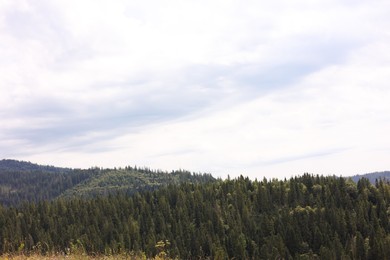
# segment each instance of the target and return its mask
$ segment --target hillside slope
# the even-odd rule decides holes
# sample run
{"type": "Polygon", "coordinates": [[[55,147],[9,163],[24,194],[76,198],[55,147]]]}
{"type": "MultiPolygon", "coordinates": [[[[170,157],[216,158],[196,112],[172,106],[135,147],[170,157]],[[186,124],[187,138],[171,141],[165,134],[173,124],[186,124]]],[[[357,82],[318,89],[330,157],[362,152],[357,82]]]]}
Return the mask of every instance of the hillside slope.
{"type": "Polygon", "coordinates": [[[170,184],[176,184],[185,182],[198,183],[202,183],[216,180],[209,174],[193,174],[187,171],[175,171],[169,172],[155,171],[145,168],[128,167],[116,169],[102,169],[98,168],[82,169],[72,169],[49,166],[42,166],[28,162],[24,162],[13,160],[0,160],[0,204],[7,206],[17,205],[25,201],[29,202],[47,200],[51,200],[60,197],[64,197],[69,198],[74,196],[83,197],[93,197],[97,195],[106,195],[121,192],[129,194],[139,191],[156,189],[156,188],[170,184]]]}
{"type": "Polygon", "coordinates": [[[376,180],[383,179],[381,180],[386,180],[390,181],[390,171],[385,171],[381,172],[376,172],[359,175],[355,175],[350,178],[355,182],[358,182],[361,178],[365,178],[369,180],[371,182],[369,183],[375,184],[376,180]]]}
{"type": "Polygon", "coordinates": [[[139,191],[149,190],[153,190],[162,186],[166,186],[170,184],[178,184],[186,182],[193,183],[203,183],[215,181],[215,179],[209,174],[195,174],[182,170],[169,172],[155,171],[148,169],[140,169],[129,167],[122,169],[108,169],[100,170],[90,178],[67,190],[60,197],[70,197],[77,196],[85,198],[92,197],[99,195],[106,195],[121,192],[128,194],[132,194],[139,191]]]}
{"type": "Polygon", "coordinates": [[[27,172],[36,172],[57,173],[61,173],[70,172],[71,170],[72,169],[52,166],[46,165],[41,165],[29,162],[10,159],[4,159],[0,160],[0,172],[8,171],[27,172]]]}
{"type": "Polygon", "coordinates": [[[388,259],[390,254],[390,224],[388,220],[390,203],[390,184],[380,181],[377,186],[371,185],[366,178],[356,183],[344,178],[305,175],[282,181],[274,180],[253,181],[242,177],[232,180],[218,181],[200,185],[193,184],[171,185],[152,191],[145,191],[128,197],[121,194],[109,196],[99,196],[93,199],[60,199],[51,203],[41,202],[36,205],[25,205],[16,209],[0,207],[0,254],[23,252],[27,255],[38,248],[44,254],[48,252],[80,252],[91,255],[140,254],[145,253],[147,258],[163,253],[174,259],[388,259]]]}
{"type": "Polygon", "coordinates": [[[0,163],[0,205],[13,206],[25,201],[30,202],[34,201],[51,200],[59,196],[66,190],[89,178],[94,174],[90,171],[76,170],[51,166],[43,166],[27,162],[11,160],[2,160],[0,163]]]}

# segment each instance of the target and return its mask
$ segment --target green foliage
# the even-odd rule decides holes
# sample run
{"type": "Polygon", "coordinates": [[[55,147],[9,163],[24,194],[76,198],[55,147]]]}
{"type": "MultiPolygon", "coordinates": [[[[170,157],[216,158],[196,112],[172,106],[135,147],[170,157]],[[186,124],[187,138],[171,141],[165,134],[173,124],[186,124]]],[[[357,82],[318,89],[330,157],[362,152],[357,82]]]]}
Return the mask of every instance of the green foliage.
{"type": "Polygon", "coordinates": [[[58,198],[69,198],[76,197],[91,198],[100,195],[106,195],[118,193],[134,194],[136,192],[146,190],[153,190],[171,184],[178,184],[184,182],[199,183],[203,183],[216,180],[209,174],[194,174],[184,170],[168,172],[154,171],[147,168],[128,167],[116,169],[101,169],[96,167],[84,170],[78,169],[59,168],[52,166],[42,166],[27,162],[23,162],[12,160],[0,160],[0,204],[7,206],[16,206],[23,202],[36,202],[46,200],[52,200],[58,198]]]}
{"type": "Polygon", "coordinates": [[[0,160],[0,172],[8,171],[21,172],[36,172],[57,173],[61,173],[70,172],[71,170],[72,169],[51,166],[45,165],[46,166],[36,164],[29,162],[20,161],[8,159],[2,159],[4,160],[0,160]]]}
{"type": "Polygon", "coordinates": [[[171,184],[178,184],[184,182],[199,183],[203,183],[216,180],[209,174],[192,174],[187,171],[173,171],[169,173],[161,171],[154,171],[147,169],[127,167],[123,169],[100,169],[97,173],[92,175],[88,180],[82,182],[63,193],[60,197],[67,198],[76,196],[86,198],[91,198],[100,195],[105,195],[114,194],[118,192],[129,194],[133,194],[136,192],[147,190],[153,190],[171,184]]]}
{"type": "Polygon", "coordinates": [[[34,202],[53,199],[61,195],[65,191],[73,187],[79,183],[91,177],[93,173],[89,171],[75,170],[68,172],[56,172],[56,173],[40,171],[22,171],[9,169],[7,170],[0,170],[0,204],[8,206],[17,205],[23,202],[34,202]]]}
{"type": "MultiPolygon", "coordinates": [[[[232,180],[197,183],[172,184],[156,189],[137,192],[130,195],[125,192],[81,199],[80,197],[26,204],[16,208],[10,207],[0,207],[0,253],[23,253],[27,255],[38,247],[41,254],[56,252],[62,253],[75,252],[80,255],[102,255],[145,254],[147,258],[213,259],[386,259],[390,253],[390,184],[381,180],[374,186],[364,178],[356,184],[343,178],[305,175],[284,181],[274,180],[253,181],[243,177],[232,180]]],[[[118,180],[111,180],[107,177],[106,181],[114,186],[123,180],[119,175],[118,180]]],[[[115,172],[127,171],[119,169],[100,173],[105,176],[111,176],[115,172]]]]}

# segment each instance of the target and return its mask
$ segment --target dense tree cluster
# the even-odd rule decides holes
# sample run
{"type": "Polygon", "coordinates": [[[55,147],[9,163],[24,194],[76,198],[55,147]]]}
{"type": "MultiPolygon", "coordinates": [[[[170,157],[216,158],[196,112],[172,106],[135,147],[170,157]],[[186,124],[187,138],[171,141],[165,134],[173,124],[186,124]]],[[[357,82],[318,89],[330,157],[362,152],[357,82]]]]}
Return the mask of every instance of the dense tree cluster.
{"type": "Polygon", "coordinates": [[[152,190],[170,184],[178,184],[183,182],[200,183],[210,182],[216,180],[209,174],[196,174],[182,170],[167,172],[152,170],[148,168],[130,167],[110,169],[105,169],[94,167],[86,170],[62,168],[51,166],[43,166],[31,163],[12,160],[0,160],[0,204],[7,206],[14,206],[26,201],[31,202],[36,202],[46,200],[51,200],[59,197],[64,198],[78,197],[91,198],[95,196],[113,194],[120,192],[128,194],[132,194],[139,191],[148,190],[152,190]]]}
{"type": "Polygon", "coordinates": [[[390,255],[390,227],[389,223],[390,205],[390,184],[380,181],[373,185],[366,179],[361,179],[357,184],[343,178],[306,175],[285,180],[270,180],[254,181],[241,177],[237,179],[198,184],[171,185],[157,190],[136,193],[131,196],[123,194],[96,197],[92,199],[60,199],[49,202],[30,203],[16,208],[0,207],[0,253],[23,251],[27,254],[32,250],[39,250],[43,252],[66,252],[76,247],[90,254],[113,254],[123,252],[145,252],[148,257],[156,255],[163,241],[167,241],[165,250],[169,256],[184,259],[212,258],[217,259],[235,258],[240,259],[384,259],[390,255]]]}
{"type": "Polygon", "coordinates": [[[5,172],[3,171],[11,172],[9,171],[26,172],[37,172],[56,173],[60,173],[69,172],[73,169],[67,168],[58,167],[47,165],[39,165],[34,163],[9,159],[3,159],[1,160],[0,161],[0,172],[5,172]]]}
{"type": "Polygon", "coordinates": [[[59,196],[64,192],[69,189],[91,177],[93,173],[90,171],[75,170],[71,172],[65,172],[55,173],[40,171],[32,171],[30,172],[26,171],[4,170],[0,172],[0,204],[7,206],[16,205],[23,201],[36,202],[44,200],[50,200],[59,196]]]}
{"type": "Polygon", "coordinates": [[[168,172],[152,170],[145,168],[129,167],[115,169],[91,169],[88,171],[95,170],[97,173],[90,175],[92,177],[64,192],[60,197],[67,198],[75,196],[85,198],[90,198],[103,195],[114,194],[120,192],[129,195],[142,191],[149,190],[153,190],[169,184],[177,184],[185,182],[196,183],[205,183],[215,181],[215,179],[209,174],[197,174],[182,170],[168,172]]]}

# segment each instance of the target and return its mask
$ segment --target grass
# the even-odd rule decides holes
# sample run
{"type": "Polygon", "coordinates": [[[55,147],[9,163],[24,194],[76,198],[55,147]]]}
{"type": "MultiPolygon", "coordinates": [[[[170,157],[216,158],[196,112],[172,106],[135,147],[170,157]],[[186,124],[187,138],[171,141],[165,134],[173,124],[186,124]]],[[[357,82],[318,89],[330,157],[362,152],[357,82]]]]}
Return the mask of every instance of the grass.
{"type": "Polygon", "coordinates": [[[28,256],[26,255],[18,254],[20,255],[4,255],[0,256],[0,260],[59,260],[63,259],[70,260],[118,260],[124,259],[137,260],[155,259],[153,260],[172,259],[165,257],[157,256],[154,258],[146,258],[146,256],[142,255],[123,254],[117,255],[108,256],[100,255],[94,256],[90,256],[82,254],[80,255],[76,254],[72,255],[60,255],[62,254],[54,255],[46,255],[32,254],[28,256]]]}
{"type": "MultiPolygon", "coordinates": [[[[65,256],[57,255],[49,256],[33,255],[27,256],[21,255],[17,255],[19,256],[1,256],[0,259],[3,260],[42,260],[40,259],[47,260],[65,259],[70,260],[101,260],[106,259],[104,260],[119,259],[130,259],[122,256],[105,256],[101,257],[85,256],[65,256]]],[[[136,259],[138,258],[134,258],[132,259],[136,259]]]]}
{"type": "MultiPolygon", "coordinates": [[[[141,259],[146,259],[146,257],[142,256],[137,256],[125,254],[120,255],[106,256],[99,256],[77,255],[45,255],[33,254],[28,256],[24,255],[6,255],[0,256],[0,260],[42,260],[40,259],[47,260],[58,260],[62,259],[71,260],[104,260],[125,259],[132,259],[136,260],[141,259]]],[[[153,258],[156,259],[160,259],[158,258],[153,258]]]]}

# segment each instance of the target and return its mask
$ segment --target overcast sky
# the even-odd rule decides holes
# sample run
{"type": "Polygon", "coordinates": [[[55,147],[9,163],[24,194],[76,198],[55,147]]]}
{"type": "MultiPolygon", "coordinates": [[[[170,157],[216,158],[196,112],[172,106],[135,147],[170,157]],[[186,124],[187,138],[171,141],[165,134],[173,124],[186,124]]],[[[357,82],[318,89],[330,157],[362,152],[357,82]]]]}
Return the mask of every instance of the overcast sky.
{"type": "Polygon", "coordinates": [[[350,175],[390,169],[390,1],[312,0],[308,1],[210,0],[137,0],[121,1],[91,0],[35,1],[0,0],[0,158],[11,158],[59,166],[87,168],[93,166],[108,167],[134,165],[166,170],[185,169],[196,172],[208,172],[220,177],[244,175],[254,178],[283,178],[304,173],[350,175]]]}

